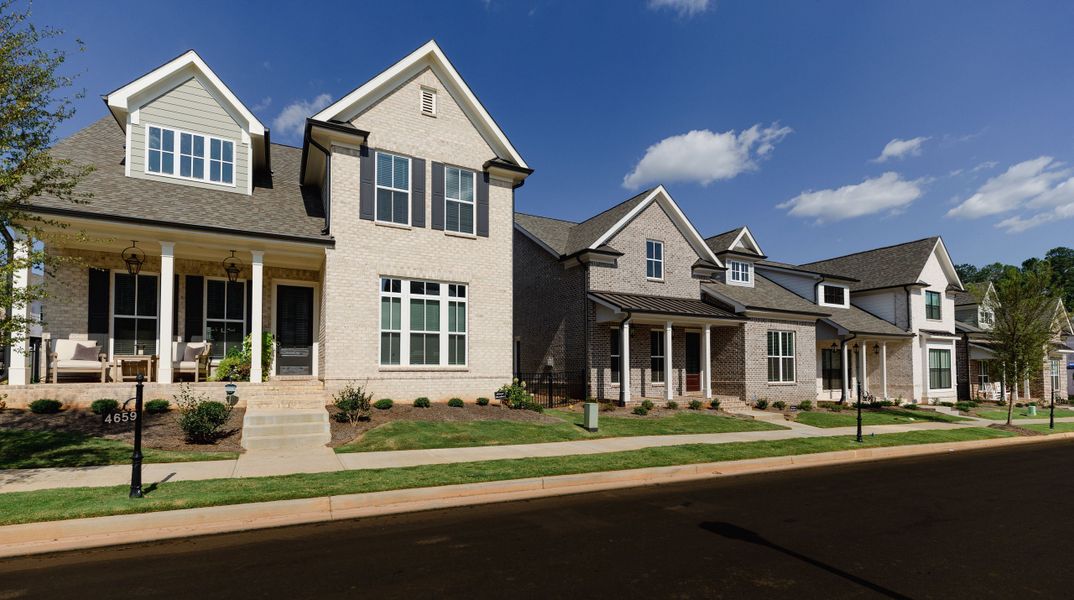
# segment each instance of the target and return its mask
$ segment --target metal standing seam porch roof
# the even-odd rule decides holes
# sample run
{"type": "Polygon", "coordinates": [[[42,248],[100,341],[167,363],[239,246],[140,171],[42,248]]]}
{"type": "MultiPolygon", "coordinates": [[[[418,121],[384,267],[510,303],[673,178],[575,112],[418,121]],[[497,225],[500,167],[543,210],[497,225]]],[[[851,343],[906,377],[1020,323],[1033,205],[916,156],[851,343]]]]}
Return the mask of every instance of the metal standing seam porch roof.
{"type": "Polygon", "coordinates": [[[742,317],[698,299],[679,298],[604,291],[591,291],[588,296],[593,299],[612,306],[622,312],[645,314],[682,316],[689,317],[738,320],[745,321],[742,317]]]}

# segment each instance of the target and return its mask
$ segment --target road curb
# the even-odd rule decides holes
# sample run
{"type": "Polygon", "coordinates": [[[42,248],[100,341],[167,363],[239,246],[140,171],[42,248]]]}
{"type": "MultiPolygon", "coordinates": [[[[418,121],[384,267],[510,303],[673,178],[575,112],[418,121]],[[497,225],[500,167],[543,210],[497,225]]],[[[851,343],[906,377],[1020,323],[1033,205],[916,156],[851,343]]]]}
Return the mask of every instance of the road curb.
{"type": "Polygon", "coordinates": [[[1053,435],[911,445],[685,465],[429,487],[314,498],[243,504],[0,526],[0,558],[247,530],[457,507],[704,479],[989,448],[1040,443],[1074,439],[1074,432],[1053,435]]]}

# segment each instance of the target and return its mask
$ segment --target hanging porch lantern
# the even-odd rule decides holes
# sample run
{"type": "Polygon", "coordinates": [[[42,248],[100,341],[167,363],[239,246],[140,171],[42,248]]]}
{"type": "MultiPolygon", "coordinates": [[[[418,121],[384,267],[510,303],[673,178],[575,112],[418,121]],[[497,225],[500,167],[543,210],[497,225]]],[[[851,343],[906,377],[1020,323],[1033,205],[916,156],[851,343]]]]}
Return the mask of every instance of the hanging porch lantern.
{"type": "Polygon", "coordinates": [[[874,343],[873,352],[874,355],[878,356],[880,353],[880,346],[878,343],[874,343]]]}
{"type": "Polygon", "coordinates": [[[126,265],[129,275],[138,275],[146,257],[145,252],[136,247],[137,242],[132,240],[132,246],[128,247],[124,249],[121,256],[126,265]]]}
{"type": "Polygon", "coordinates": [[[235,256],[235,251],[231,250],[231,256],[223,260],[222,264],[228,280],[231,283],[236,283],[238,280],[241,273],[243,264],[241,260],[235,256]]]}

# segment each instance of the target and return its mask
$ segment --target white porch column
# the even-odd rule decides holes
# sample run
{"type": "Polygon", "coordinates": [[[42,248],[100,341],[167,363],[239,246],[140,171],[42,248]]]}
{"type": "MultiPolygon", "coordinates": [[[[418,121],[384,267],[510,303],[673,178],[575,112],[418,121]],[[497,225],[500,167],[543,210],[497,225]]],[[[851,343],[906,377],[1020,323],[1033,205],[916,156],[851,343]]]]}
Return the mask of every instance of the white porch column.
{"type": "Polygon", "coordinates": [[[882,391],[884,400],[888,398],[888,379],[887,372],[886,349],[886,342],[881,342],[881,364],[883,389],[882,391]]]}
{"type": "MultiPolygon", "coordinates": [[[[10,351],[10,364],[8,370],[8,385],[26,385],[29,381],[27,362],[27,338],[29,330],[20,332],[11,332],[18,339],[13,340],[10,351]]],[[[29,283],[30,269],[28,265],[16,269],[13,274],[12,295],[17,297],[25,292],[29,283]]],[[[13,246],[14,250],[12,259],[15,263],[27,261],[28,257],[27,241],[16,239],[13,246]]],[[[29,317],[31,307],[29,302],[22,306],[13,301],[11,309],[14,316],[29,317]]],[[[44,355],[39,359],[47,365],[50,348],[43,344],[41,351],[44,355]]]]}
{"type": "Polygon", "coordinates": [[[172,316],[174,311],[174,242],[161,241],[160,297],[158,319],[158,365],[157,382],[171,383],[173,376],[173,359],[172,352],[173,330],[172,316]]]}
{"type": "Polygon", "coordinates": [[[707,400],[712,398],[712,379],[711,340],[711,325],[705,325],[703,331],[703,349],[702,353],[703,369],[703,386],[704,396],[707,400]]]}
{"type": "Polygon", "coordinates": [[[669,401],[673,399],[674,395],[673,384],[673,364],[672,357],[673,353],[672,336],[672,322],[668,321],[665,327],[664,351],[665,393],[665,399],[669,401]]]}
{"type": "Polygon", "coordinates": [[[631,389],[630,391],[631,378],[629,348],[630,332],[630,325],[629,320],[622,322],[620,329],[621,340],[620,347],[621,352],[620,357],[620,397],[621,401],[624,405],[630,402],[631,398],[631,389]]]}
{"type": "Polygon", "coordinates": [[[868,384],[867,363],[867,357],[869,350],[867,342],[863,342],[861,353],[861,375],[860,373],[863,395],[869,392],[868,384]]]}
{"type": "Polygon", "coordinates": [[[251,337],[251,367],[250,382],[261,382],[263,377],[262,364],[263,292],[263,251],[251,251],[252,258],[251,269],[252,288],[251,293],[251,317],[252,321],[250,325],[251,337]]]}
{"type": "Polygon", "coordinates": [[[851,400],[850,393],[849,368],[849,352],[847,343],[843,340],[842,345],[842,359],[841,363],[842,369],[842,399],[849,402],[851,400]]]}

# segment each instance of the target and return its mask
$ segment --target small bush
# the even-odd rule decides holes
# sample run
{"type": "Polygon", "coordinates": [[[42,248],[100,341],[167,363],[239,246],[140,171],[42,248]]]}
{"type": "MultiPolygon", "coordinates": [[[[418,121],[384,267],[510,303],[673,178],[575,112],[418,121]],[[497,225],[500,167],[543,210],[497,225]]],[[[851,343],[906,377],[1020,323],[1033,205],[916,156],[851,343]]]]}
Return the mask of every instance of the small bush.
{"type": "Polygon", "coordinates": [[[513,402],[510,407],[511,409],[526,410],[541,413],[543,413],[544,409],[543,405],[531,399],[513,402]]]}
{"type": "Polygon", "coordinates": [[[459,398],[451,398],[447,403],[448,406],[454,408],[463,408],[464,404],[463,400],[459,398]]]}
{"type": "Polygon", "coordinates": [[[601,402],[598,409],[602,412],[611,412],[615,411],[616,407],[614,403],[610,402],[601,402]]]}
{"type": "Polygon", "coordinates": [[[776,400],[778,401],[773,402],[772,406],[776,409],[780,411],[781,411],[785,410],[787,406],[786,402],[781,400],[776,400]]]}
{"type": "Polygon", "coordinates": [[[831,412],[837,412],[835,413],[842,412],[843,408],[845,407],[841,404],[833,404],[828,407],[831,412]]]}
{"type": "Polygon", "coordinates": [[[53,414],[59,412],[62,406],[62,402],[51,399],[39,399],[30,403],[29,407],[32,413],[39,414],[53,414]]]}
{"type": "Polygon", "coordinates": [[[807,412],[813,410],[813,402],[809,400],[803,400],[798,405],[798,410],[807,412]]]}
{"type": "Polygon", "coordinates": [[[759,410],[766,410],[769,404],[768,399],[757,399],[755,402],[755,407],[759,410]]]}
{"type": "Polygon", "coordinates": [[[995,404],[998,406],[1003,407],[1001,406],[1006,406],[1006,400],[1002,398],[995,400],[995,404]]]}
{"type": "Polygon", "coordinates": [[[373,407],[379,410],[387,410],[393,407],[393,401],[389,398],[382,398],[373,403],[373,407]]]}
{"type": "MultiPolygon", "coordinates": [[[[1025,406],[1024,404],[1020,402],[1016,402],[1014,406],[1016,407],[1014,408],[1022,408],[1025,406]]],[[[32,404],[31,407],[32,409],[32,404]]]]}
{"type": "Polygon", "coordinates": [[[150,414],[160,414],[168,412],[170,409],[170,402],[165,399],[154,399],[147,402],[145,406],[146,412],[150,414]]]}
{"type": "Polygon", "coordinates": [[[678,403],[674,401],[668,401],[665,406],[666,409],[673,410],[677,410],[678,408],[678,403]]]}
{"type": "Polygon", "coordinates": [[[649,400],[643,400],[640,405],[642,407],[648,412],[648,411],[652,410],[655,406],[653,402],[649,400]]]}
{"type": "Polygon", "coordinates": [[[355,426],[360,420],[369,419],[372,394],[366,392],[364,386],[356,385],[349,383],[334,395],[334,405],[339,411],[337,420],[341,422],[348,422],[355,426]]]}
{"type": "Polygon", "coordinates": [[[416,408],[430,408],[431,404],[430,400],[426,397],[420,397],[414,400],[413,405],[416,408]]]}
{"type": "Polygon", "coordinates": [[[719,410],[720,406],[720,400],[716,399],[714,399],[709,402],[709,405],[710,409],[715,410],[719,410]]]}
{"type": "Polygon", "coordinates": [[[702,406],[702,402],[699,400],[691,400],[688,404],[688,409],[696,411],[701,410],[702,406]]]}
{"type": "Polygon", "coordinates": [[[119,405],[118,401],[111,399],[99,399],[92,402],[91,409],[94,414],[101,415],[113,412],[118,409],[119,405]]]}
{"type": "Polygon", "coordinates": [[[189,440],[195,443],[210,443],[215,440],[221,427],[227,422],[231,412],[231,407],[223,402],[206,400],[199,403],[182,413],[179,420],[180,425],[189,440]]]}
{"type": "Polygon", "coordinates": [[[635,406],[632,412],[635,415],[642,416],[646,416],[650,411],[643,405],[635,406]]]}
{"type": "Polygon", "coordinates": [[[955,403],[948,401],[939,402],[940,407],[941,406],[948,407],[954,407],[955,403]]]}
{"type": "Polygon", "coordinates": [[[955,402],[955,408],[960,411],[965,412],[970,412],[971,409],[977,406],[977,403],[965,401],[955,402]]]}
{"type": "Polygon", "coordinates": [[[481,397],[477,398],[476,403],[479,406],[488,406],[490,402],[488,398],[484,397],[481,397]]]}
{"type": "Polygon", "coordinates": [[[919,409],[919,405],[915,403],[911,403],[902,407],[903,409],[910,410],[917,410],[919,409]]]}

